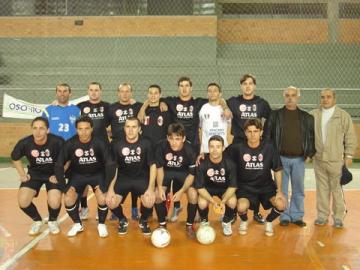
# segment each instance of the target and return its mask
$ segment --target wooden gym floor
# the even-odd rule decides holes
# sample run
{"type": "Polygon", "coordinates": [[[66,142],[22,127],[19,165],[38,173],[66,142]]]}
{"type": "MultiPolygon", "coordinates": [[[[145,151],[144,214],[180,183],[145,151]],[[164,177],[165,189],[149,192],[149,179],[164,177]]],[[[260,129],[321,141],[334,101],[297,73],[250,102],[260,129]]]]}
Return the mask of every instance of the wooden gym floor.
{"type": "MultiPolygon", "coordinates": [[[[253,223],[251,215],[247,236],[239,235],[237,231],[239,220],[233,226],[233,235],[229,237],[222,236],[221,225],[216,216],[210,210],[210,220],[217,233],[215,242],[207,246],[202,245],[193,239],[187,239],[185,232],[186,211],[181,211],[179,222],[167,224],[171,235],[171,244],[162,250],[152,246],[149,237],[144,237],[137,226],[137,222],[131,221],[127,235],[121,236],[117,234],[117,221],[107,221],[109,237],[102,239],[98,236],[96,225],[96,202],[91,193],[89,197],[90,216],[88,220],[84,222],[85,231],[72,238],[68,238],[66,234],[72,223],[63,208],[59,216],[61,231],[59,235],[50,235],[45,224],[42,229],[42,233],[34,237],[28,236],[27,232],[32,222],[18,207],[16,199],[18,183],[8,184],[9,178],[16,178],[16,174],[12,171],[4,176],[4,169],[0,169],[0,179],[7,187],[0,188],[0,270],[5,269],[37,270],[64,269],[205,269],[263,269],[302,269],[360,269],[360,209],[358,202],[360,195],[360,190],[350,185],[345,192],[346,201],[349,210],[343,229],[336,229],[331,226],[332,222],[323,227],[318,227],[312,224],[316,216],[315,205],[315,190],[306,190],[305,211],[305,217],[306,227],[300,228],[292,224],[288,227],[281,227],[278,220],[274,221],[275,236],[269,237],[264,234],[264,226],[253,223]]],[[[47,216],[46,193],[43,189],[35,202],[43,216],[47,216]]],[[[130,217],[129,200],[125,204],[124,212],[130,217]]],[[[150,222],[152,229],[157,227],[156,219],[150,222]]],[[[187,206],[184,199],[181,206],[187,206]]]]}

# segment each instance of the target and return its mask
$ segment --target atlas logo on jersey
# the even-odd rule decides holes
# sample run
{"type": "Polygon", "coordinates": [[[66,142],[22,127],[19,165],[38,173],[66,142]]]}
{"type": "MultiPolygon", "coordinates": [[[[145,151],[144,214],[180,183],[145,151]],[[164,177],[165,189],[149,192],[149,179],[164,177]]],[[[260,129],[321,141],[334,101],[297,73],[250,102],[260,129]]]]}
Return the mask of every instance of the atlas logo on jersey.
{"type": "Polygon", "coordinates": [[[121,152],[124,157],[124,162],[128,164],[135,163],[137,163],[141,161],[141,151],[142,153],[141,147],[138,146],[136,149],[131,149],[128,147],[126,147],[122,148],[121,152]]]}
{"type": "Polygon", "coordinates": [[[50,150],[48,149],[44,150],[39,152],[37,149],[33,149],[32,151],[31,149],[31,157],[32,155],[35,159],[36,164],[52,164],[53,162],[52,156],[51,158],[50,155],[50,150]]]}
{"type": "Polygon", "coordinates": [[[181,119],[189,119],[193,118],[193,109],[194,109],[192,105],[188,107],[181,104],[177,104],[176,107],[177,113],[177,117],[181,119]]]}
{"type": "Polygon", "coordinates": [[[120,123],[125,122],[127,118],[132,117],[134,116],[134,112],[132,108],[127,109],[129,110],[125,110],[117,109],[115,113],[118,118],[118,122],[120,123]]]}
{"type": "Polygon", "coordinates": [[[98,162],[96,157],[93,148],[91,148],[88,150],[84,150],[80,148],[79,148],[75,150],[75,156],[79,158],[79,164],[90,164],[98,162]]]}
{"type": "Polygon", "coordinates": [[[207,170],[207,175],[209,176],[209,180],[213,182],[220,183],[224,183],[226,181],[225,174],[225,170],[226,169],[222,168],[219,170],[215,170],[212,168],[211,168],[207,170]]]}
{"type": "Polygon", "coordinates": [[[248,119],[257,118],[257,105],[255,104],[247,106],[246,104],[241,104],[239,107],[239,109],[241,113],[241,118],[244,119],[248,119]]]}
{"type": "Polygon", "coordinates": [[[263,161],[263,156],[262,154],[256,155],[251,155],[247,153],[243,155],[243,159],[245,162],[245,169],[254,170],[262,170],[264,166],[263,161]]]}
{"type": "Polygon", "coordinates": [[[165,156],[165,158],[167,161],[167,167],[174,167],[179,168],[183,166],[182,161],[183,163],[183,158],[182,156],[178,156],[171,153],[167,153],[165,156]]]}

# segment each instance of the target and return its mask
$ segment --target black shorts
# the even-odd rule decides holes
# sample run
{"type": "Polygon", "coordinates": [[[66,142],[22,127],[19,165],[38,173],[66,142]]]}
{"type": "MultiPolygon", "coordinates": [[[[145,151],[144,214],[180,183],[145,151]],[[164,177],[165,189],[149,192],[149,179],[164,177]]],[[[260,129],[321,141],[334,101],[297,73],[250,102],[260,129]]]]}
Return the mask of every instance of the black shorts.
{"type": "Polygon", "coordinates": [[[252,210],[254,210],[258,204],[260,202],[264,209],[266,210],[272,208],[273,206],[270,201],[272,197],[276,196],[276,187],[277,186],[273,185],[268,188],[265,189],[267,190],[256,192],[250,191],[240,187],[237,189],[236,194],[237,199],[244,198],[248,199],[250,203],[250,207],[248,207],[252,210]]]}
{"type": "Polygon", "coordinates": [[[96,187],[99,186],[100,190],[104,193],[107,191],[105,187],[104,174],[100,173],[101,174],[89,175],[85,175],[75,174],[73,173],[66,186],[66,192],[68,191],[70,187],[74,187],[77,193],[81,195],[84,191],[86,187],[88,185],[92,187],[93,191],[95,191],[96,187]]]}
{"type": "Polygon", "coordinates": [[[227,188],[221,188],[209,187],[205,187],[205,188],[211,196],[216,196],[221,199],[224,193],[226,192],[227,188]]]}
{"type": "Polygon", "coordinates": [[[182,187],[184,183],[186,178],[189,174],[188,172],[180,171],[164,171],[164,177],[163,181],[162,186],[169,188],[171,185],[172,180],[173,182],[173,188],[174,190],[178,190],[182,187]]]}
{"type": "Polygon", "coordinates": [[[25,187],[32,189],[36,191],[36,193],[35,197],[37,197],[41,188],[42,185],[45,184],[47,192],[52,189],[56,189],[62,192],[64,191],[65,185],[60,183],[53,183],[48,180],[44,180],[32,179],[28,180],[30,181],[25,182],[21,182],[20,187],[20,188],[25,187]]]}
{"type": "Polygon", "coordinates": [[[124,198],[126,198],[129,192],[131,192],[133,197],[134,196],[140,196],[145,193],[148,187],[149,183],[148,179],[140,178],[126,178],[122,176],[123,177],[117,178],[117,179],[114,186],[114,192],[119,195],[123,197],[122,203],[124,202],[124,198]]]}

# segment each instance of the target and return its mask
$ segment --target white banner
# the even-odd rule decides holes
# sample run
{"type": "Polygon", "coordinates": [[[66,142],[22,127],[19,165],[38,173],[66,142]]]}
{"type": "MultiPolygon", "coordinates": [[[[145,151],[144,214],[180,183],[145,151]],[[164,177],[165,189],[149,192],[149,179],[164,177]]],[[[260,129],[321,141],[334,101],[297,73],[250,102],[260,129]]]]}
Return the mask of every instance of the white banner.
{"type": "MultiPolygon", "coordinates": [[[[15,98],[4,93],[3,100],[3,107],[2,116],[10,118],[29,119],[33,119],[38,116],[41,116],[43,111],[49,104],[37,104],[31,103],[15,98]]],[[[88,96],[84,96],[70,101],[70,104],[77,104],[80,102],[88,100],[88,96]]]]}

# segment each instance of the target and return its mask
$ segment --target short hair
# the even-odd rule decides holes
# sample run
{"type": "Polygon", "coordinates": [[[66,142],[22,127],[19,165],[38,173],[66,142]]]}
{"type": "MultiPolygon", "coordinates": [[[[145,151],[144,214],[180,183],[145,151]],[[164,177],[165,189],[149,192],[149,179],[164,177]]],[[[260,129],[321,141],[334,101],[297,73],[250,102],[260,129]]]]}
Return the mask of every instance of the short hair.
{"type": "Polygon", "coordinates": [[[157,88],[159,91],[160,94],[161,92],[162,91],[160,86],[156,84],[153,84],[149,86],[148,89],[149,90],[151,88],[157,88]]]}
{"type": "Polygon", "coordinates": [[[334,98],[336,98],[336,93],[333,89],[329,88],[326,88],[322,90],[321,93],[325,91],[330,91],[333,95],[334,98]]]}
{"type": "Polygon", "coordinates": [[[58,88],[59,87],[66,87],[69,91],[71,94],[71,88],[69,84],[65,83],[59,83],[61,84],[57,84],[56,87],[56,93],[58,88]]]}
{"type": "Polygon", "coordinates": [[[131,90],[129,91],[133,91],[133,90],[132,86],[128,83],[125,82],[125,83],[120,84],[118,87],[118,92],[122,87],[126,86],[131,90]]]}
{"type": "Polygon", "coordinates": [[[214,86],[218,88],[220,93],[221,92],[222,92],[221,86],[218,84],[214,82],[212,82],[208,84],[207,89],[212,86],[214,86]]]}
{"type": "Polygon", "coordinates": [[[102,85],[98,82],[90,82],[88,85],[88,89],[90,86],[91,85],[98,85],[101,91],[102,89],[102,85]]]}
{"type": "Polygon", "coordinates": [[[213,141],[217,141],[222,143],[222,146],[224,146],[224,140],[221,136],[217,135],[212,135],[214,136],[211,136],[208,142],[208,145],[210,145],[210,142],[213,141]]]}
{"type": "Polygon", "coordinates": [[[173,134],[177,135],[181,137],[185,137],[185,129],[183,125],[184,124],[178,123],[173,123],[171,124],[170,124],[167,131],[167,135],[170,136],[173,134]]]}
{"type": "Polygon", "coordinates": [[[133,116],[129,117],[125,120],[125,124],[127,121],[136,121],[138,126],[140,127],[141,125],[140,121],[137,117],[133,116]]]}
{"type": "Polygon", "coordinates": [[[180,83],[184,81],[185,81],[189,82],[190,86],[192,86],[192,82],[190,78],[185,76],[183,76],[179,78],[177,84],[179,87],[180,85],[180,83]]]}
{"type": "Polygon", "coordinates": [[[75,127],[77,128],[79,123],[84,122],[89,123],[92,129],[93,125],[93,121],[90,117],[86,115],[81,115],[83,116],[78,117],[75,122],[75,127]]]}
{"type": "Polygon", "coordinates": [[[254,126],[258,129],[263,130],[263,128],[262,121],[260,119],[256,118],[252,119],[250,119],[246,120],[245,124],[244,125],[244,130],[245,130],[250,126],[254,126]]]}
{"type": "Polygon", "coordinates": [[[250,78],[252,79],[254,84],[256,85],[256,77],[254,75],[250,74],[245,74],[241,77],[240,81],[240,85],[241,84],[249,78],[250,78]]]}
{"type": "Polygon", "coordinates": [[[285,95],[289,90],[293,90],[296,91],[297,96],[300,96],[300,88],[298,88],[294,86],[288,86],[283,92],[283,96],[285,96],[285,95]]]}
{"type": "Polygon", "coordinates": [[[34,123],[38,121],[42,121],[45,125],[48,130],[49,126],[49,122],[48,119],[40,116],[35,118],[34,118],[31,123],[31,127],[32,127],[34,123]]]}

